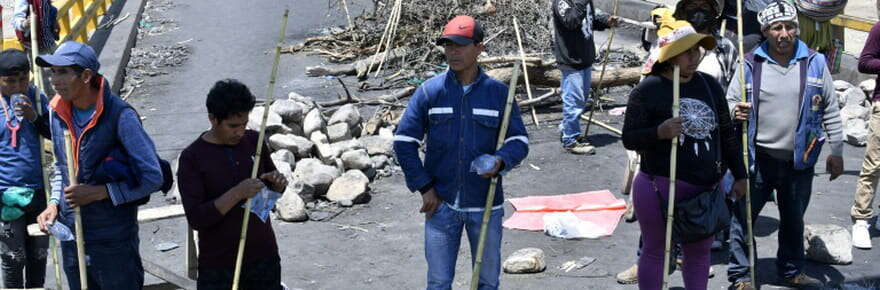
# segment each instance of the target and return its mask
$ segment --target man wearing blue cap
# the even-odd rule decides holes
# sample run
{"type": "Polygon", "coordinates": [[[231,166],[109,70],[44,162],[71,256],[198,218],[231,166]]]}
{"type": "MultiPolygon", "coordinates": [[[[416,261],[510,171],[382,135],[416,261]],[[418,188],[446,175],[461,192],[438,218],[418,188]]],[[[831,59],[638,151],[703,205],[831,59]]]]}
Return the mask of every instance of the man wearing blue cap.
{"type": "MultiPolygon", "coordinates": [[[[56,163],[52,186],[53,192],[46,210],[37,218],[43,232],[56,219],[72,229],[74,225],[74,207],[81,207],[84,245],[87,257],[87,280],[89,289],[142,289],[144,274],[139,251],[137,208],[149,194],[158,190],[164,181],[153,142],[144,130],[134,109],[110,91],[109,85],[98,72],[100,67],[94,50],[85,44],[69,41],[60,45],[54,54],[38,56],[37,64],[51,69],[53,86],[57,94],[50,103],[52,112],[50,124],[55,152],[65,152],[64,132],[69,131],[72,137],[74,163],[78,173],[78,185],[70,185],[66,154],[56,154],[56,163]],[[101,163],[115,151],[121,151],[128,155],[129,166],[136,169],[133,177],[136,182],[98,182],[101,163]]],[[[65,272],[71,289],[80,289],[75,241],[68,241],[61,244],[65,272]]]]}
{"type": "Polygon", "coordinates": [[[0,124],[0,191],[6,199],[15,199],[15,206],[4,201],[0,223],[0,249],[2,261],[3,279],[2,288],[42,288],[44,283],[48,242],[46,237],[29,237],[27,230],[27,225],[35,222],[38,214],[45,209],[46,199],[43,183],[40,156],[41,150],[40,135],[48,136],[47,100],[45,95],[40,94],[29,81],[30,63],[26,54],[18,50],[9,49],[0,52],[0,103],[1,109],[0,124]],[[35,109],[38,95],[43,108],[42,115],[36,114],[35,109]]]}

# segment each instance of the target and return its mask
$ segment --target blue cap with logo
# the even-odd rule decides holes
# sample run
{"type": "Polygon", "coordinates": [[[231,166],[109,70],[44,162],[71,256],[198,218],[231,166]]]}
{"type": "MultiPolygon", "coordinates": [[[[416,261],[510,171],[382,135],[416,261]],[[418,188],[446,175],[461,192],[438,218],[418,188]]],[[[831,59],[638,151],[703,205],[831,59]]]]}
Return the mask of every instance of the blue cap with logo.
{"type": "Polygon", "coordinates": [[[54,54],[37,56],[36,64],[42,67],[59,66],[70,66],[77,65],[91,70],[97,73],[100,67],[97,56],[94,50],[88,45],[73,41],[68,41],[63,43],[55,50],[54,54]]]}

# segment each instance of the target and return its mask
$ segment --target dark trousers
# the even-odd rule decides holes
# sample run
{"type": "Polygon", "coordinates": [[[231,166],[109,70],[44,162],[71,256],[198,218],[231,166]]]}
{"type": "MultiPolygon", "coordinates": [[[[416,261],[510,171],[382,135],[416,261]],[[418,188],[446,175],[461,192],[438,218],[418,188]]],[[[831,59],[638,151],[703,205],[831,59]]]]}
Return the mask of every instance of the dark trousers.
{"type": "MultiPolygon", "coordinates": [[[[801,170],[794,170],[792,161],[778,160],[759,151],[756,157],[756,171],[752,174],[750,182],[751,188],[752,219],[753,223],[766,203],[771,200],[771,194],[776,190],[777,204],[780,218],[779,225],[777,258],[776,263],[778,274],[782,279],[789,279],[801,273],[804,263],[805,257],[803,237],[804,227],[804,215],[810,201],[814,171],[813,167],[801,170]]],[[[750,281],[749,268],[748,245],[746,239],[746,205],[744,197],[735,203],[730,231],[730,257],[728,271],[728,278],[729,282],[750,281]]]]}
{"type": "MultiPolygon", "coordinates": [[[[250,264],[243,264],[241,270],[239,284],[239,289],[244,290],[282,290],[280,274],[281,270],[280,261],[280,257],[277,256],[272,258],[262,259],[250,264]]],[[[234,273],[234,266],[228,267],[204,267],[200,266],[198,270],[197,288],[200,290],[224,290],[231,289],[233,283],[234,273]]]]}
{"type": "MultiPolygon", "coordinates": [[[[87,282],[89,290],[117,290],[142,289],[144,282],[144,272],[139,251],[139,239],[136,231],[127,239],[122,241],[104,242],[85,242],[87,282]]],[[[75,241],[61,242],[63,258],[63,267],[71,290],[80,290],[80,285],[78,259],[75,241]]]]}
{"type": "Polygon", "coordinates": [[[0,222],[0,250],[2,254],[3,287],[8,288],[42,288],[44,283],[47,259],[48,237],[29,237],[27,230],[27,224],[36,222],[36,217],[41,211],[31,211],[16,220],[7,222],[0,222]]]}

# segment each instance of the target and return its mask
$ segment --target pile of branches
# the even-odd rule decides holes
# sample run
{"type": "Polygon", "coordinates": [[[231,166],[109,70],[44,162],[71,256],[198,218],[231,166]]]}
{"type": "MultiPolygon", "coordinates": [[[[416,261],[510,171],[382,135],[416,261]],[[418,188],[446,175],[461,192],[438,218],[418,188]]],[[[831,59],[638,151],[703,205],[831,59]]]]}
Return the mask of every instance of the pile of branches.
{"type": "MultiPolygon", "coordinates": [[[[549,57],[552,53],[551,13],[546,0],[496,0],[491,2],[495,6],[494,13],[487,13],[484,8],[485,0],[407,0],[402,3],[396,34],[391,43],[391,48],[404,48],[406,52],[403,56],[387,64],[388,71],[409,70],[413,71],[436,70],[436,65],[444,62],[442,51],[437,48],[435,41],[442,31],[444,25],[456,15],[471,15],[481,22],[487,41],[487,54],[492,55],[519,55],[519,50],[513,24],[515,16],[520,26],[524,50],[529,56],[549,57]]],[[[352,18],[353,26],[343,29],[332,30],[326,35],[309,38],[304,43],[288,47],[285,52],[323,55],[332,63],[347,63],[372,57],[376,51],[394,8],[394,1],[378,2],[375,10],[352,18]]]]}

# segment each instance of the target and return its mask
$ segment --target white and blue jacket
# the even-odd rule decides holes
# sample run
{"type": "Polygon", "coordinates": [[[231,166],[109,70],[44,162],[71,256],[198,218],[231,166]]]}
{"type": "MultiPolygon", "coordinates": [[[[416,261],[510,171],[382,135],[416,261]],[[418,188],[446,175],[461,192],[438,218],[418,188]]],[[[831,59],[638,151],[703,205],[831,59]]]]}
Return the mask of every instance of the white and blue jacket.
{"type": "MultiPolygon", "coordinates": [[[[528,134],[521,118],[518,106],[512,106],[506,138],[503,147],[496,151],[497,140],[506,102],[508,86],[489,77],[480,69],[476,80],[465,90],[451,69],[426,81],[414,93],[395,133],[394,149],[405,175],[407,187],[412,191],[425,191],[433,187],[442,200],[457,209],[480,209],[485,205],[490,179],[482,178],[470,170],[470,163],[482,154],[493,154],[503,161],[505,171],[516,167],[528,154],[528,134]],[[426,150],[424,163],[419,156],[419,149],[424,142],[426,150]]],[[[499,209],[503,202],[502,178],[499,177],[493,205],[499,209]]]]}

